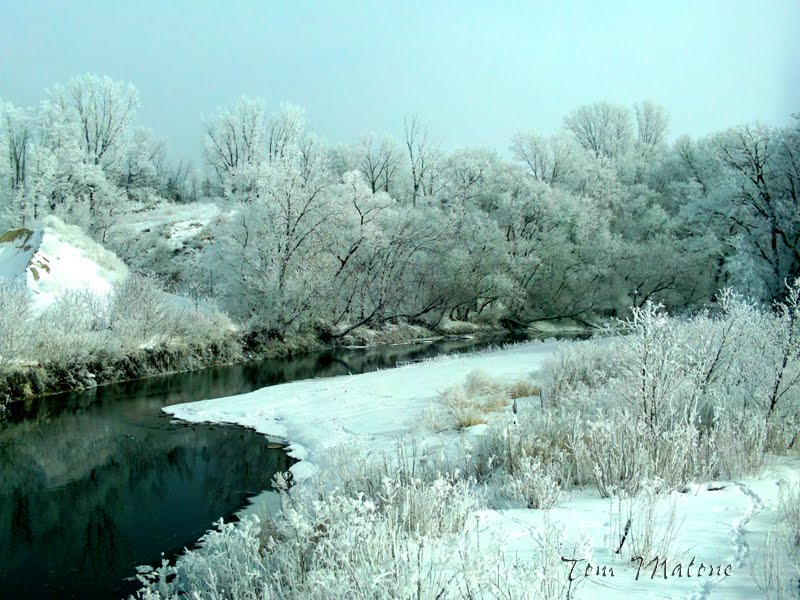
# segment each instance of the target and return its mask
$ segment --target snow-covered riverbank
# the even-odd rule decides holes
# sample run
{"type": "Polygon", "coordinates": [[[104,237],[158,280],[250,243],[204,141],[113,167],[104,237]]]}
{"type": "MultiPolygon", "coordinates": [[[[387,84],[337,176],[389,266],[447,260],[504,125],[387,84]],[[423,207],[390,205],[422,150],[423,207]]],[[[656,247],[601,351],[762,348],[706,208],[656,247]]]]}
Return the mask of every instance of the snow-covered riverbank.
{"type": "Polygon", "coordinates": [[[414,435],[418,443],[441,444],[441,435],[421,427],[427,411],[435,405],[435,398],[440,391],[463,380],[471,371],[479,369],[502,379],[512,380],[526,377],[539,368],[561,343],[549,341],[520,344],[501,350],[440,358],[387,370],[357,375],[294,382],[262,389],[248,394],[167,407],[165,411],[180,419],[192,422],[212,421],[239,424],[288,442],[290,455],[301,460],[292,468],[295,481],[302,480],[325,465],[328,452],[333,447],[348,445],[355,451],[389,450],[400,437],[414,435]]]}
{"type": "MultiPolygon", "coordinates": [[[[729,481],[710,481],[689,485],[668,494],[643,492],[636,499],[602,498],[594,488],[573,489],[551,510],[528,509],[506,502],[506,506],[476,511],[465,535],[478,544],[492,540],[504,551],[507,563],[524,564],[541,559],[544,547],[556,547],[566,560],[558,564],[564,591],[569,590],[572,598],[606,598],[609,593],[638,598],[721,598],[746,599],[765,597],[767,584],[762,580],[770,568],[786,571],[786,564],[769,566],[783,550],[767,544],[767,534],[777,523],[781,489],[798,481],[798,464],[795,458],[775,458],[762,476],[729,481]],[[642,547],[642,559],[630,561],[635,548],[614,552],[635,538],[640,545],[643,532],[627,531],[632,523],[648,522],[653,544],[642,547]]],[[[478,369],[505,383],[533,375],[565,342],[524,343],[499,350],[465,356],[447,357],[368,374],[297,382],[271,387],[245,395],[167,407],[165,411],[183,420],[236,423],[288,441],[291,455],[301,460],[291,468],[298,486],[343,458],[343,453],[357,462],[382,459],[399,441],[413,447],[416,457],[473,442],[486,432],[486,424],[461,430],[437,430],[431,423],[431,411],[436,408],[438,394],[478,369]]],[[[502,588],[484,594],[480,597],[502,597],[502,588]]],[[[530,589],[530,597],[539,597],[536,589],[530,589]]],[[[539,402],[534,397],[519,402],[539,402]]]]}

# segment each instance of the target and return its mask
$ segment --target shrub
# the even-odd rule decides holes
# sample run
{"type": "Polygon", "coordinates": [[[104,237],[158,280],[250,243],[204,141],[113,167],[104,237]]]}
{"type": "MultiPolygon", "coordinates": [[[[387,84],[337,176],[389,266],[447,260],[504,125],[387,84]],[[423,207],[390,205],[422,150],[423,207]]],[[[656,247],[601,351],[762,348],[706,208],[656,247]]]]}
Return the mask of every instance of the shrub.
{"type": "Polygon", "coordinates": [[[791,348],[795,338],[792,297],[771,315],[728,291],[721,293],[721,310],[716,316],[706,311],[686,320],[667,316],[659,306],[648,303],[633,310],[632,316],[611,339],[569,344],[544,368],[542,389],[543,401],[490,428],[480,451],[485,462],[492,459],[507,494],[533,505],[538,492],[522,492],[543,486],[544,472],[563,489],[592,480],[603,497],[638,494],[643,481],[660,479],[669,490],[692,480],[757,474],[763,467],[767,451],[783,451],[796,442],[798,421],[794,400],[797,363],[791,348]],[[770,407],[776,385],[779,390],[774,412],[770,407]]]}
{"type": "Polygon", "coordinates": [[[171,308],[165,295],[153,278],[132,274],[115,286],[111,299],[110,310],[110,321],[115,336],[126,350],[135,349],[143,345],[151,346],[170,341],[174,335],[174,322],[170,321],[171,308]]]}
{"type": "Polygon", "coordinates": [[[522,455],[516,462],[516,467],[514,471],[506,472],[500,483],[500,490],[510,498],[523,504],[530,509],[549,509],[556,505],[563,495],[560,481],[563,477],[562,465],[555,462],[544,462],[541,458],[522,455]]]}
{"type": "Polygon", "coordinates": [[[52,304],[36,317],[35,349],[34,354],[39,361],[62,365],[68,365],[87,361],[89,357],[104,353],[116,354],[119,346],[113,336],[109,335],[108,310],[107,299],[88,290],[64,290],[57,295],[52,304]]]}
{"type": "Polygon", "coordinates": [[[557,540],[551,536],[531,562],[508,564],[498,541],[481,539],[474,528],[476,503],[475,483],[454,473],[433,476],[434,468],[423,468],[401,452],[362,470],[348,468],[347,476],[366,476],[366,480],[349,480],[350,489],[372,490],[358,493],[331,488],[324,480],[308,481],[288,492],[283,476],[275,480],[281,496],[281,514],[261,520],[250,518],[237,525],[219,523],[216,530],[206,534],[199,549],[187,552],[175,565],[142,570],[140,598],[177,598],[179,594],[190,597],[217,598],[287,598],[312,597],[366,599],[414,598],[521,597],[533,590],[555,590],[545,597],[557,598],[566,581],[558,559],[557,540]]]}
{"type": "Polygon", "coordinates": [[[32,332],[31,315],[31,303],[30,292],[23,283],[0,277],[0,371],[6,368],[19,358],[24,355],[30,344],[30,336],[32,332]]]}
{"type": "Polygon", "coordinates": [[[589,390],[600,386],[608,380],[612,373],[612,357],[616,347],[609,347],[609,343],[614,344],[613,341],[599,339],[577,342],[565,345],[544,365],[540,392],[544,403],[554,407],[566,402],[571,402],[589,390]]]}

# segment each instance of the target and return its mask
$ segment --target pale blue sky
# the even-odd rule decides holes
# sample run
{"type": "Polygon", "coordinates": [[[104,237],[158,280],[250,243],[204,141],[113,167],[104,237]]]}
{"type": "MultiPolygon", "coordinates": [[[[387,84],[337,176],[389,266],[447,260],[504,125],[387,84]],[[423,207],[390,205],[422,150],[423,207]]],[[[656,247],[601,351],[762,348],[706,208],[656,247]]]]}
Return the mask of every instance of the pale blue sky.
{"type": "Polygon", "coordinates": [[[201,117],[245,94],[262,97],[272,109],[285,100],[305,107],[316,130],[331,142],[350,141],[369,131],[402,134],[403,115],[417,112],[446,146],[483,145],[505,150],[512,134],[519,129],[556,130],[567,110],[600,99],[628,104],[650,98],[666,106],[672,117],[671,134],[702,134],[746,121],[786,122],[790,113],[800,111],[800,0],[618,1],[439,2],[435,1],[356,2],[272,1],[251,2],[165,1],[0,1],[0,97],[20,105],[38,104],[46,87],[80,73],[104,74],[134,83],[142,96],[139,122],[169,139],[171,155],[200,159],[201,117]]]}

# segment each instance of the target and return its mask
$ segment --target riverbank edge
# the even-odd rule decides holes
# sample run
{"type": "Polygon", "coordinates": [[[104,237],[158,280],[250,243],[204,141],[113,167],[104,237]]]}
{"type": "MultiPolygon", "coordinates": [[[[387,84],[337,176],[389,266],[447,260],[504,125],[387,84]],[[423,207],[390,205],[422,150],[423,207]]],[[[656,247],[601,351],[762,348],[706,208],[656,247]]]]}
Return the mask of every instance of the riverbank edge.
{"type": "MultiPolygon", "coordinates": [[[[252,337],[236,336],[204,345],[177,344],[140,349],[120,357],[98,355],[61,364],[46,363],[21,367],[0,374],[0,415],[5,404],[27,401],[40,397],[86,390],[105,385],[177,373],[197,371],[212,367],[239,364],[274,358],[281,358],[336,348],[368,348],[473,337],[487,340],[509,334],[510,330],[499,325],[478,325],[456,331],[444,332],[416,325],[412,326],[397,326],[375,330],[361,330],[340,340],[324,341],[317,335],[301,335],[284,340],[272,339],[254,342],[252,337]]],[[[542,332],[533,327],[524,331],[532,336],[541,336],[542,332]]]]}

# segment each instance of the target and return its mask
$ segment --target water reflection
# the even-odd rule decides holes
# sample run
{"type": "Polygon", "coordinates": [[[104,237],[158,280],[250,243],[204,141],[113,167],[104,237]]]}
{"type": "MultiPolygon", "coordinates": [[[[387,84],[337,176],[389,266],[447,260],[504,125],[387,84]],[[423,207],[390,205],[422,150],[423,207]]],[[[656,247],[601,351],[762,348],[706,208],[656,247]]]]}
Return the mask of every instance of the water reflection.
{"type": "Polygon", "coordinates": [[[160,412],[165,405],[242,393],[286,381],[369,371],[442,353],[469,350],[488,344],[471,340],[450,340],[436,343],[365,350],[339,350],[111,385],[86,392],[46,398],[11,406],[8,422],[0,428],[0,598],[99,598],[120,597],[138,586],[123,579],[132,575],[136,565],[157,562],[162,551],[171,557],[193,543],[220,517],[230,518],[253,495],[269,487],[273,473],[289,468],[289,460],[281,449],[268,448],[265,437],[238,427],[174,424],[160,412]]]}

